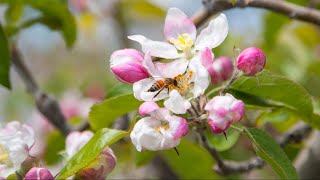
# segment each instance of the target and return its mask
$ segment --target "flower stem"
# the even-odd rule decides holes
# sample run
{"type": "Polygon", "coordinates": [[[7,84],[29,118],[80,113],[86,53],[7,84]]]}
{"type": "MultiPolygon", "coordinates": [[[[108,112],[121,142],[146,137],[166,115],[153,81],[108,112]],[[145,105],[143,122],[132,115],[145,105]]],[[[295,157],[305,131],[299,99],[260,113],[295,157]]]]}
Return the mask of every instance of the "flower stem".
{"type": "Polygon", "coordinates": [[[221,90],[219,94],[222,95],[224,95],[228,89],[229,89],[233,82],[239,78],[242,74],[241,72],[237,71],[236,71],[233,76],[223,89],[221,90]]]}

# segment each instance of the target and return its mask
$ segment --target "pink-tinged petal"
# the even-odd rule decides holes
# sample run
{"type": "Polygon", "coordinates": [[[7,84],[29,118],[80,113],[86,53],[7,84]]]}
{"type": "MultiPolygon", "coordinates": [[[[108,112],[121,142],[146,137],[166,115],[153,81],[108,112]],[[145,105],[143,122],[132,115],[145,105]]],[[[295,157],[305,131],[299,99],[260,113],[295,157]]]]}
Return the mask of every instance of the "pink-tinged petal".
{"type": "Polygon", "coordinates": [[[24,180],[53,180],[54,178],[50,171],[48,169],[36,167],[34,167],[30,169],[26,175],[25,174],[24,180]]]}
{"type": "Polygon", "coordinates": [[[153,77],[161,77],[161,74],[157,67],[156,68],[154,61],[153,63],[152,59],[150,55],[150,52],[147,52],[145,55],[144,61],[142,63],[147,70],[148,70],[149,74],[153,77]]]}
{"type": "Polygon", "coordinates": [[[188,126],[187,122],[184,118],[176,117],[179,118],[179,125],[175,130],[174,137],[175,141],[177,139],[179,139],[184,136],[188,134],[188,126]]]}
{"type": "Polygon", "coordinates": [[[165,37],[168,41],[172,38],[177,39],[179,34],[180,35],[185,34],[185,33],[190,35],[193,41],[195,41],[196,35],[196,28],[194,24],[190,18],[188,18],[186,14],[180,10],[176,8],[170,8],[168,11],[165,21],[164,29],[164,33],[165,37]]]}
{"type": "Polygon", "coordinates": [[[195,43],[195,49],[197,50],[201,50],[207,47],[211,49],[216,47],[220,45],[224,40],[226,37],[228,33],[228,24],[226,16],[222,13],[216,17],[212,20],[210,22],[207,28],[203,29],[197,39],[195,43]]]}
{"type": "Polygon", "coordinates": [[[243,71],[245,75],[254,75],[260,72],[264,68],[266,61],[266,57],[264,53],[261,49],[253,47],[245,49],[238,57],[237,62],[237,68],[242,71],[243,71]]]}
{"type": "Polygon", "coordinates": [[[123,61],[127,61],[127,59],[133,60],[135,61],[142,62],[144,58],[143,54],[135,49],[127,48],[128,49],[123,49],[115,51],[112,53],[111,58],[112,64],[122,63],[123,61]],[[115,59],[117,60],[114,60],[115,59]]]}
{"type": "Polygon", "coordinates": [[[134,95],[137,100],[144,101],[157,101],[165,98],[168,97],[168,91],[167,89],[163,89],[155,98],[155,96],[161,89],[157,90],[159,91],[152,92],[148,92],[148,91],[151,87],[156,81],[156,80],[151,78],[147,78],[134,83],[133,88],[134,95]]]}
{"type": "Polygon", "coordinates": [[[240,100],[238,100],[234,102],[233,103],[231,106],[231,111],[235,114],[233,120],[236,121],[240,121],[242,118],[245,112],[244,103],[240,100]]]}
{"type": "Polygon", "coordinates": [[[169,110],[176,114],[185,114],[187,110],[188,109],[192,106],[191,105],[189,101],[184,99],[177,90],[172,90],[169,95],[169,97],[168,99],[164,101],[164,106],[169,110]]]}
{"type": "Polygon", "coordinates": [[[122,49],[124,50],[119,50],[114,52],[111,56],[110,63],[110,67],[111,71],[115,76],[116,78],[125,83],[134,83],[142,79],[149,77],[148,71],[147,70],[142,64],[143,58],[144,60],[143,55],[139,52],[133,49],[122,49]]]}
{"type": "Polygon", "coordinates": [[[223,132],[231,125],[232,121],[228,121],[223,119],[220,119],[216,117],[212,117],[210,118],[209,116],[208,123],[211,128],[211,131],[216,134],[222,133],[223,132]]]}
{"type": "Polygon", "coordinates": [[[142,51],[145,53],[150,52],[150,55],[156,57],[164,58],[169,59],[174,59],[179,57],[181,55],[179,55],[177,50],[174,46],[170,44],[165,42],[153,41],[141,35],[135,35],[131,36],[128,36],[128,38],[134,41],[136,41],[140,43],[142,47],[142,51]]]}
{"type": "Polygon", "coordinates": [[[157,103],[156,103],[152,101],[147,101],[149,102],[144,102],[144,103],[140,105],[139,109],[139,113],[142,117],[143,116],[147,114],[150,114],[151,113],[157,109],[159,109],[160,108],[157,103]]]}
{"type": "Polygon", "coordinates": [[[212,65],[214,61],[213,62],[214,58],[214,55],[211,50],[210,48],[206,47],[205,49],[200,52],[200,56],[201,56],[200,58],[203,66],[207,69],[209,69],[212,65]]]}
{"type": "Polygon", "coordinates": [[[143,79],[145,79],[149,77],[148,73],[145,68],[142,67],[144,66],[134,63],[127,63],[120,65],[111,67],[111,70],[117,79],[125,83],[128,83],[132,84],[143,79]]]}
{"type": "Polygon", "coordinates": [[[186,72],[189,62],[190,61],[183,59],[179,59],[181,60],[175,60],[171,62],[167,63],[157,63],[155,64],[157,68],[161,74],[161,77],[166,78],[173,78],[181,74],[183,74],[186,72]]]}

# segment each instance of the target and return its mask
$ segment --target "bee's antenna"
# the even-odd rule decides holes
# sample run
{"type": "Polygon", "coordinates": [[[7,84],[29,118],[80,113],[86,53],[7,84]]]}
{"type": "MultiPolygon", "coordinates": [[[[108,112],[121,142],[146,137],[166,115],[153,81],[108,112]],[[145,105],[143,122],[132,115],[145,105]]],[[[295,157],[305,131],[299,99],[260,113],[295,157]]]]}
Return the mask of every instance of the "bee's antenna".
{"type": "Polygon", "coordinates": [[[177,148],[175,146],[174,149],[178,156],[180,155],[177,148]]]}

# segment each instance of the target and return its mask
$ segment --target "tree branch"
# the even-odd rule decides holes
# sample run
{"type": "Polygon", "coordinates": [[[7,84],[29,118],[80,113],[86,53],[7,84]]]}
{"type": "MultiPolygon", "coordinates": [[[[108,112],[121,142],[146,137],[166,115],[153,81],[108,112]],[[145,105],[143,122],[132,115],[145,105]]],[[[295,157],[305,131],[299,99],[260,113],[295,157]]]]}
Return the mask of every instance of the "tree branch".
{"type": "MultiPolygon", "coordinates": [[[[265,162],[259,157],[254,157],[251,159],[247,161],[240,162],[234,161],[227,161],[222,159],[216,149],[210,146],[204,133],[204,130],[199,129],[198,132],[201,138],[202,144],[204,148],[208,151],[218,164],[214,167],[214,171],[221,175],[226,175],[242,173],[252,171],[250,170],[261,168],[265,165],[265,162]]],[[[312,130],[310,126],[302,122],[299,122],[287,132],[280,137],[278,141],[281,147],[285,147],[287,144],[292,143],[297,143],[302,141],[311,131],[312,130]]]]}
{"type": "Polygon", "coordinates": [[[198,26],[200,26],[206,22],[211,16],[219,13],[225,10],[236,8],[242,8],[251,7],[260,8],[272,11],[281,14],[288,16],[289,18],[296,19],[316,24],[316,25],[320,25],[320,12],[317,10],[312,8],[300,6],[295,4],[284,1],[276,0],[237,0],[234,5],[230,0],[203,0],[205,8],[196,13],[192,18],[193,22],[198,26]]]}
{"type": "Polygon", "coordinates": [[[28,92],[32,95],[35,100],[36,105],[38,109],[48,120],[53,125],[64,134],[66,135],[72,130],[66,122],[64,117],[57,102],[53,97],[46,94],[42,92],[41,91],[35,81],[27,67],[24,63],[20,54],[18,50],[14,44],[11,48],[11,61],[14,68],[17,72],[23,81],[26,86],[28,92]]]}

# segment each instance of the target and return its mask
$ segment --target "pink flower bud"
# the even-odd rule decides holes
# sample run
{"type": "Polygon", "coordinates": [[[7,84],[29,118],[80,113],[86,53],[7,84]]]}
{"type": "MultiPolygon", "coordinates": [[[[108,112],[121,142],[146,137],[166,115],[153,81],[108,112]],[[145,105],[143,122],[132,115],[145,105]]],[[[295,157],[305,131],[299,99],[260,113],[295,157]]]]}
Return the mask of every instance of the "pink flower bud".
{"type": "Polygon", "coordinates": [[[50,171],[48,169],[42,168],[35,167],[31,168],[25,176],[24,179],[27,180],[53,180],[54,178],[50,171]]]}
{"type": "Polygon", "coordinates": [[[266,57],[263,51],[258,48],[252,47],[246,49],[238,56],[237,63],[237,68],[242,71],[243,71],[245,75],[254,75],[260,72],[264,68],[266,61],[266,57]]]}
{"type": "Polygon", "coordinates": [[[227,57],[221,57],[217,59],[213,62],[213,64],[209,67],[208,71],[211,77],[211,80],[213,84],[218,84],[223,82],[227,80],[232,76],[234,68],[233,65],[232,61],[227,57]]]}
{"type": "Polygon", "coordinates": [[[149,102],[144,102],[144,103],[140,105],[139,109],[139,113],[141,116],[145,116],[144,115],[152,113],[153,111],[160,108],[157,103],[156,103],[152,101],[147,101],[149,102]]]}
{"type": "Polygon", "coordinates": [[[77,173],[77,177],[81,179],[94,180],[106,179],[107,175],[113,170],[116,164],[116,158],[112,150],[108,147],[107,147],[95,158],[96,159],[92,162],[86,167],[82,169],[81,170],[81,171],[77,173]]]}
{"type": "Polygon", "coordinates": [[[125,83],[134,83],[138,81],[149,77],[148,71],[147,70],[142,64],[142,62],[144,58],[143,54],[136,50],[132,49],[124,49],[116,51],[111,55],[110,63],[110,66],[111,70],[116,77],[121,81],[125,83]]]}
{"type": "Polygon", "coordinates": [[[240,100],[235,99],[231,94],[227,94],[224,96],[216,96],[207,103],[205,107],[205,110],[209,111],[208,124],[209,124],[211,128],[213,133],[219,133],[223,132],[229,127],[232,122],[236,121],[240,121],[244,114],[244,103],[240,100]]]}

